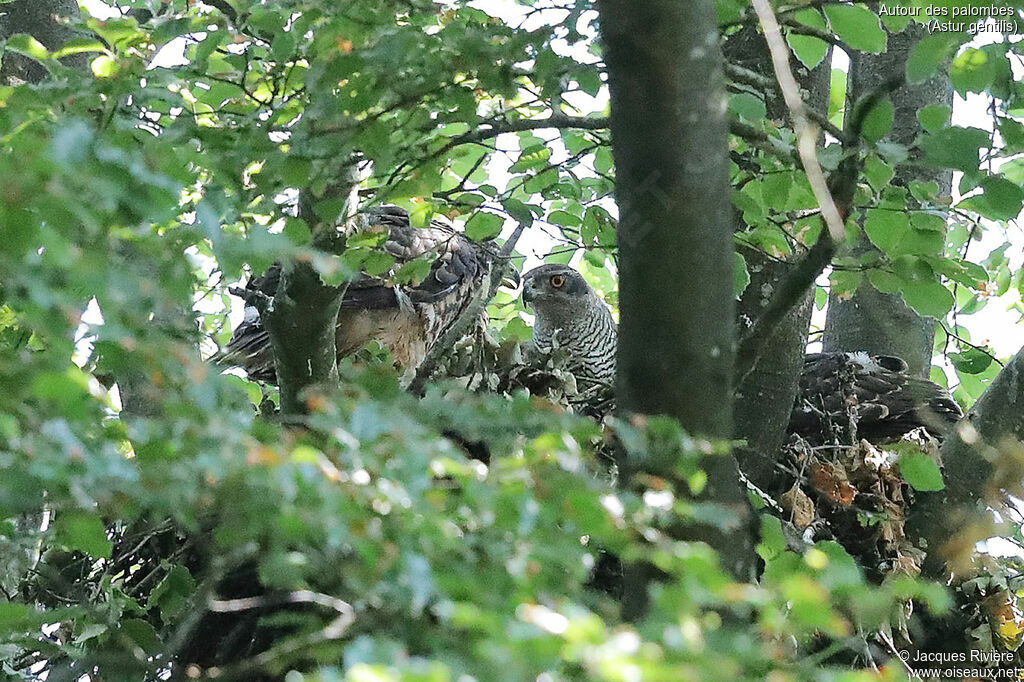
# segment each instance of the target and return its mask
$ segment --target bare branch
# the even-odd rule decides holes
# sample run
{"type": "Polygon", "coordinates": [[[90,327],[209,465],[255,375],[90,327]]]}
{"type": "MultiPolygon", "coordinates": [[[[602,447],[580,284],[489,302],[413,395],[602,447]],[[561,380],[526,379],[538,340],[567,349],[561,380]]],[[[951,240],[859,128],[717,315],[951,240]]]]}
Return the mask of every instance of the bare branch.
{"type": "Polygon", "coordinates": [[[261,312],[265,311],[273,301],[273,297],[269,296],[261,291],[254,289],[247,289],[242,287],[232,286],[228,288],[229,293],[241,299],[261,312]]]}
{"type": "Polygon", "coordinates": [[[834,201],[823,171],[817,159],[817,133],[809,122],[801,96],[799,86],[792,72],[789,59],[789,49],[782,35],[780,27],[768,0],[752,0],[753,7],[759,18],[772,59],[774,70],[787,107],[790,111],[798,141],[798,149],[803,166],[832,240],[837,245],[845,240],[845,221],[834,201]]]}
{"type": "MultiPolygon", "coordinates": [[[[725,68],[726,74],[734,81],[757,89],[768,95],[782,96],[777,82],[758,73],[745,68],[726,63],[725,68]]],[[[811,120],[829,135],[842,142],[846,141],[846,133],[830,121],[827,116],[811,108],[805,106],[804,110],[807,116],[811,120]]]]}
{"type": "Polygon", "coordinates": [[[738,386],[755,366],[766,341],[789,311],[796,306],[828,265],[836,251],[836,244],[827,230],[823,230],[817,241],[807,254],[780,284],[770,302],[749,332],[740,342],[737,350],[735,369],[735,381],[738,386]]]}
{"type": "Polygon", "coordinates": [[[210,599],[207,603],[210,612],[227,613],[279,606],[284,604],[309,603],[318,605],[333,609],[342,617],[345,629],[355,621],[355,612],[353,608],[348,602],[332,596],[307,590],[299,590],[277,595],[264,595],[226,600],[210,599]]]}

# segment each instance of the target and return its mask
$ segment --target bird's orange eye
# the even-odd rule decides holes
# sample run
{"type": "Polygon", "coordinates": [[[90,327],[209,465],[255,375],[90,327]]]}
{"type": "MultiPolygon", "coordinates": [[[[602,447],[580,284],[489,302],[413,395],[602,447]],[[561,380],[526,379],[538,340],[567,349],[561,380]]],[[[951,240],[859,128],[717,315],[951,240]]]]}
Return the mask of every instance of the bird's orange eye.
{"type": "Polygon", "coordinates": [[[562,275],[555,275],[550,278],[550,283],[553,288],[559,289],[563,287],[565,283],[565,277],[562,275]]]}

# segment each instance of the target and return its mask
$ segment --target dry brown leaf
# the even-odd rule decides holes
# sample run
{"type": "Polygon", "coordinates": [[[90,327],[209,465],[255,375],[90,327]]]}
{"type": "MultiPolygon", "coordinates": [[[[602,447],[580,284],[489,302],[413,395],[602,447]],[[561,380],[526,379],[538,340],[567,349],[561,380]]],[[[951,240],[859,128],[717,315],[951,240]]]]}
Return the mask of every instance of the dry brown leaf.
{"type": "Polygon", "coordinates": [[[792,523],[800,530],[806,529],[815,519],[815,508],[812,500],[802,491],[798,485],[794,485],[791,489],[782,495],[780,500],[783,507],[790,515],[792,523]]]}
{"type": "Polygon", "coordinates": [[[1006,590],[1002,590],[984,600],[983,607],[988,618],[993,637],[1006,651],[1014,651],[1024,643],[1024,615],[1018,607],[1015,597],[1012,593],[1006,590]]]}
{"type": "Polygon", "coordinates": [[[858,493],[857,489],[849,482],[849,477],[845,469],[840,465],[834,463],[820,462],[815,462],[810,465],[811,482],[815,489],[833,502],[846,506],[850,505],[856,497],[858,493]]]}

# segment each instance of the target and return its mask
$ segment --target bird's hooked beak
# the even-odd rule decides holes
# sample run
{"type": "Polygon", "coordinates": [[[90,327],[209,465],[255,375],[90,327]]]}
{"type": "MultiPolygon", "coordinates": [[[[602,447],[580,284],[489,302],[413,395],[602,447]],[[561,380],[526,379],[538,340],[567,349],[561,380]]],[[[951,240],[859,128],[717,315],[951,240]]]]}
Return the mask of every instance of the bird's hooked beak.
{"type": "Polygon", "coordinates": [[[533,287],[533,277],[524,281],[523,286],[522,301],[527,305],[531,305],[535,299],[536,295],[536,292],[533,287]]]}

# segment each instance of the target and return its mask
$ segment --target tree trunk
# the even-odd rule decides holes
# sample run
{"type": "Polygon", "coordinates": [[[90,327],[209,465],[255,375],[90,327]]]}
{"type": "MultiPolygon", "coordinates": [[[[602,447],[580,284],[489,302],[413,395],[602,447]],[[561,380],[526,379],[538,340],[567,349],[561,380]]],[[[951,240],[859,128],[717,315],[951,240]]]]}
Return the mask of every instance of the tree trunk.
{"type": "MultiPolygon", "coordinates": [[[[899,356],[907,362],[912,373],[927,378],[930,369],[936,321],[922,316],[905,304],[899,295],[881,293],[864,280],[850,299],[830,296],[823,346],[826,351],[867,351],[871,353],[899,356]]],[[[912,47],[925,33],[924,27],[911,23],[902,33],[888,35],[888,50],[878,55],[855,53],[851,55],[850,94],[848,102],[852,103],[905,73],[906,61],[912,47]]],[[[896,119],[886,140],[909,146],[921,131],[916,113],[925,106],[939,104],[952,105],[952,90],[948,76],[938,74],[923,83],[905,84],[891,95],[896,119]]],[[[908,186],[911,181],[933,181],[938,183],[940,196],[951,192],[952,172],[945,170],[931,170],[916,166],[901,166],[896,169],[895,186],[908,186]]],[[[878,251],[863,235],[853,252],[864,256],[878,251]]]]}
{"type": "MultiPolygon", "coordinates": [[[[910,532],[926,541],[928,553],[923,572],[930,577],[941,578],[945,576],[947,555],[942,549],[950,543],[958,544],[959,536],[973,523],[991,516],[985,505],[1000,502],[988,498],[1006,486],[1013,495],[1020,495],[1021,480],[1013,474],[1019,470],[1019,453],[1024,437],[1024,348],[1013,359],[999,374],[956,429],[943,444],[941,451],[944,468],[945,489],[932,493],[919,493],[910,518],[910,532]],[[997,472],[1009,480],[998,481],[997,472]]],[[[973,548],[973,542],[968,542],[967,549],[973,548]]]]}
{"type": "MultiPolygon", "coordinates": [[[[735,437],[747,443],[737,451],[741,469],[759,487],[769,491],[776,474],[774,455],[783,441],[797,390],[797,383],[803,364],[813,300],[813,291],[809,291],[804,301],[789,312],[767,341],[765,348],[754,368],[737,388],[735,407],[735,437]]],[[[739,334],[744,334],[762,314],[777,286],[792,270],[794,264],[768,258],[751,248],[743,251],[752,280],[738,302],[737,318],[739,334]]],[[[769,53],[763,36],[753,25],[729,37],[724,48],[728,63],[752,71],[774,83],[775,77],[769,53]]],[[[810,108],[823,114],[827,113],[831,80],[831,51],[821,64],[810,72],[795,62],[795,75],[806,93],[805,100],[810,108]]],[[[789,115],[781,96],[766,98],[767,116],[785,125],[789,115]]]]}
{"type": "MultiPolygon", "coordinates": [[[[0,42],[18,33],[30,34],[52,52],[79,33],[62,23],[59,18],[78,18],[80,14],[77,0],[17,0],[13,2],[0,3],[0,42]]],[[[38,82],[48,75],[46,68],[30,58],[6,52],[0,65],[0,84],[12,85],[24,82],[38,82]]],[[[85,69],[88,64],[88,55],[78,54],[63,58],[65,64],[85,69]]]]}
{"type": "MultiPolygon", "coordinates": [[[[617,399],[622,414],[671,415],[692,435],[726,440],[733,435],[731,382],[734,337],[733,230],[728,175],[726,114],[723,72],[713,5],[703,0],[681,3],[670,0],[636,3],[629,0],[603,0],[598,3],[611,93],[611,126],[620,219],[618,242],[620,261],[620,324],[618,354],[617,399]]],[[[732,457],[705,457],[708,485],[700,499],[728,506],[742,523],[741,533],[705,527],[687,529],[687,539],[706,541],[718,551],[727,570],[745,579],[754,554],[745,522],[749,512],[732,457]]],[[[689,496],[685,484],[679,484],[676,493],[689,496]]]]}
{"type": "Polygon", "coordinates": [[[335,329],[345,287],[328,286],[323,283],[318,274],[308,263],[296,262],[284,270],[272,307],[261,315],[269,335],[274,354],[279,388],[282,414],[288,416],[305,414],[308,410],[306,390],[317,385],[336,385],[338,380],[335,329]]]}

